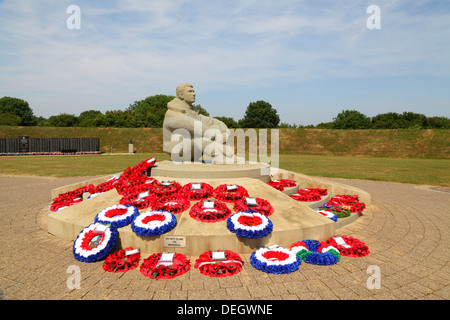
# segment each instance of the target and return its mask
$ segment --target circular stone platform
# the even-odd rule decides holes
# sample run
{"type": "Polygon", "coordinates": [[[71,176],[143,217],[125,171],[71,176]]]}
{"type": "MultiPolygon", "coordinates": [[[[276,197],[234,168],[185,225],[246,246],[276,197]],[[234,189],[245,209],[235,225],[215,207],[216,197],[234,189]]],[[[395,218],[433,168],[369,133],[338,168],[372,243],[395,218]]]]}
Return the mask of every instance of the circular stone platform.
{"type": "MultiPolygon", "coordinates": [[[[273,232],[264,238],[256,239],[239,238],[228,230],[226,220],[212,223],[200,222],[189,216],[189,209],[176,215],[177,225],[169,232],[160,236],[144,237],[136,235],[131,229],[130,225],[119,229],[119,239],[117,245],[121,248],[130,247],[139,248],[142,253],[169,252],[174,251],[189,255],[198,255],[208,250],[231,250],[238,253],[251,253],[260,247],[276,244],[286,247],[297,241],[308,239],[325,240],[334,235],[337,228],[354,221],[357,215],[335,222],[319,214],[312,209],[327,201],[330,196],[341,194],[357,194],[366,205],[370,205],[370,195],[365,191],[352,187],[275,168],[265,164],[226,165],[208,164],[177,164],[164,160],[151,169],[151,176],[160,181],[175,180],[182,185],[192,182],[205,182],[215,187],[222,184],[237,184],[246,188],[250,196],[262,198],[270,202],[274,209],[274,213],[268,217],[273,223],[273,232]],[[328,190],[329,195],[314,203],[299,202],[288,196],[301,188],[323,188],[328,190]],[[281,192],[266,184],[270,179],[271,174],[274,179],[285,178],[295,180],[299,186],[295,189],[290,189],[281,192]]],[[[48,212],[48,232],[67,240],[75,240],[80,231],[93,222],[97,213],[106,208],[119,203],[121,196],[114,189],[95,197],[88,199],[57,212],[48,212]]],[[[82,185],[79,184],[53,190],[52,196],[75,189],[82,185]]],[[[96,180],[85,181],[83,185],[104,182],[112,176],[94,179],[96,180]]],[[[226,203],[233,214],[233,203],[226,203]]],[[[151,209],[147,208],[139,211],[141,213],[151,209]]],[[[197,202],[192,200],[191,207],[197,202]]]]}

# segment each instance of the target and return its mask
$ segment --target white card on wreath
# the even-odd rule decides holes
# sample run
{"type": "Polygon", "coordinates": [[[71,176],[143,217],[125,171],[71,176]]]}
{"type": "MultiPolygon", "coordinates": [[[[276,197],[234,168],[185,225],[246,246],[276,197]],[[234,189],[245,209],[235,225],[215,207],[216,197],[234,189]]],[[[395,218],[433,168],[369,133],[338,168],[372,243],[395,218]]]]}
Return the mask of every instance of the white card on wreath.
{"type": "Polygon", "coordinates": [[[235,184],[233,185],[227,185],[227,191],[230,191],[237,190],[237,185],[235,184]]]}
{"type": "Polygon", "coordinates": [[[162,253],[162,254],[157,264],[157,266],[162,265],[167,266],[173,264],[174,253],[162,253]]]}
{"type": "Polygon", "coordinates": [[[95,230],[94,231],[98,233],[105,233],[106,231],[109,227],[109,226],[99,223],[97,223],[95,227],[95,230]]]}
{"type": "Polygon", "coordinates": [[[217,251],[219,252],[212,252],[212,259],[217,261],[224,260],[226,259],[225,252],[221,251],[217,251]]]}
{"type": "Polygon", "coordinates": [[[133,250],[129,250],[125,251],[125,256],[127,256],[139,253],[139,249],[135,249],[133,250]]]}
{"type": "Polygon", "coordinates": [[[191,186],[191,190],[201,190],[201,183],[192,183],[191,186]]]}
{"type": "Polygon", "coordinates": [[[141,193],[138,195],[138,199],[140,200],[145,198],[149,196],[149,189],[148,191],[141,193]]]}
{"type": "Polygon", "coordinates": [[[163,183],[159,183],[164,186],[169,186],[173,184],[172,182],[161,182],[163,183]]]}
{"type": "Polygon", "coordinates": [[[351,248],[351,246],[346,244],[342,237],[338,236],[340,237],[336,237],[332,238],[336,241],[337,244],[342,246],[346,248],[351,248]]]}
{"type": "Polygon", "coordinates": [[[215,203],[214,201],[204,201],[203,204],[203,208],[208,209],[214,209],[215,203]]]}
{"type": "Polygon", "coordinates": [[[246,197],[246,204],[249,206],[256,206],[258,205],[256,199],[257,198],[252,197],[254,198],[250,197],[246,197]]]}
{"type": "Polygon", "coordinates": [[[250,212],[242,212],[241,215],[247,217],[253,218],[254,216],[254,214],[250,212]]]}

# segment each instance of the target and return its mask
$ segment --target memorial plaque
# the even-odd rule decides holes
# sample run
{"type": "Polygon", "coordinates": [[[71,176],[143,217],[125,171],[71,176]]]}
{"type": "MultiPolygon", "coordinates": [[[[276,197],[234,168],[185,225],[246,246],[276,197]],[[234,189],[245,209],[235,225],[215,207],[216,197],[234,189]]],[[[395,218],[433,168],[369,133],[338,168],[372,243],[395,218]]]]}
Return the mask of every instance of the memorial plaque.
{"type": "Polygon", "coordinates": [[[19,153],[28,153],[30,150],[30,137],[28,136],[20,136],[19,139],[19,153]]]}
{"type": "Polygon", "coordinates": [[[164,236],[164,247],[170,247],[181,248],[185,248],[186,246],[186,237],[184,236],[164,236]]]}

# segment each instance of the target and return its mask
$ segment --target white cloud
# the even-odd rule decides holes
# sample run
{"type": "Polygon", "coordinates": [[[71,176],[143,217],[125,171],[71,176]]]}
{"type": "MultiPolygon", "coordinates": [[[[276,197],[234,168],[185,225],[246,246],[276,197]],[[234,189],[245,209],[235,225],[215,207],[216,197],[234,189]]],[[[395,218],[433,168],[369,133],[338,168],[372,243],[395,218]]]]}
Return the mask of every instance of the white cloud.
{"type": "Polygon", "coordinates": [[[438,9],[433,1],[416,2],[387,0],[380,1],[382,30],[367,30],[366,25],[368,1],[315,1],[311,0],[251,1],[162,1],[145,1],[119,0],[107,2],[77,1],[21,1],[20,5],[15,1],[7,0],[0,3],[0,96],[9,95],[32,97],[40,103],[33,107],[36,113],[48,116],[59,112],[78,113],[87,103],[119,108],[150,95],[160,93],[172,94],[177,83],[188,81],[194,83],[200,99],[202,92],[239,88],[243,90],[301,84],[307,81],[361,79],[402,76],[450,76],[449,48],[449,5],[440,4],[438,9]],[[81,7],[81,30],[67,30],[66,25],[66,7],[75,3],[81,7]],[[61,97],[68,97],[67,101],[56,102],[61,97]],[[51,101],[53,106],[45,105],[43,101],[51,101]],[[68,110],[61,110],[61,105],[66,105],[68,110]]]}

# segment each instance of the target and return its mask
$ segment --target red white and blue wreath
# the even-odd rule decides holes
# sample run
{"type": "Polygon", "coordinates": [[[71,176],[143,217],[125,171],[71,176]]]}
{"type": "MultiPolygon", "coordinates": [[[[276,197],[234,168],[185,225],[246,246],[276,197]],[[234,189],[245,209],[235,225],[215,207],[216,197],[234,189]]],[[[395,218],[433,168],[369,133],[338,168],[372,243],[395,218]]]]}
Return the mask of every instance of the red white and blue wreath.
{"type": "Polygon", "coordinates": [[[337,222],[337,215],[329,211],[327,211],[319,208],[314,210],[323,216],[328,218],[335,222],[337,222]]]}
{"type": "Polygon", "coordinates": [[[301,264],[301,259],[293,252],[288,249],[280,247],[272,247],[266,248],[261,248],[251,254],[250,258],[250,262],[253,267],[257,269],[267,273],[278,274],[284,274],[293,272],[298,270],[298,269],[301,264]]]}
{"type": "Polygon", "coordinates": [[[82,230],[79,234],[74,242],[73,249],[73,254],[76,260],[84,262],[95,262],[101,260],[107,256],[114,247],[117,241],[118,235],[117,229],[100,223],[93,223],[82,230]]]}
{"type": "Polygon", "coordinates": [[[177,222],[175,215],[170,212],[166,211],[148,211],[138,215],[131,223],[131,227],[133,232],[140,236],[155,236],[163,234],[173,229],[177,222]]]}
{"type": "Polygon", "coordinates": [[[245,211],[234,214],[227,219],[227,227],[229,231],[235,233],[239,237],[247,238],[251,239],[262,238],[270,234],[273,230],[273,224],[271,220],[263,214],[251,210],[245,211]]]}
{"type": "Polygon", "coordinates": [[[140,213],[136,207],[126,204],[124,205],[120,204],[118,205],[114,205],[103,210],[98,213],[95,218],[95,222],[106,224],[110,224],[112,227],[119,228],[123,227],[130,224],[135,218],[140,213]]]}
{"type": "Polygon", "coordinates": [[[295,243],[291,245],[291,251],[293,252],[304,262],[316,265],[332,265],[337,263],[340,259],[340,255],[339,250],[332,246],[323,242],[320,242],[316,240],[303,240],[295,243]]]}

